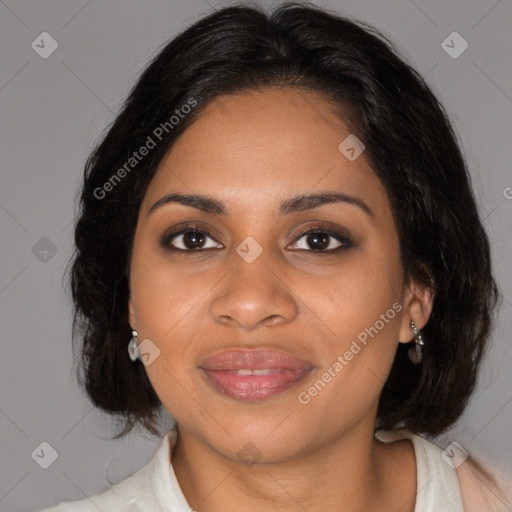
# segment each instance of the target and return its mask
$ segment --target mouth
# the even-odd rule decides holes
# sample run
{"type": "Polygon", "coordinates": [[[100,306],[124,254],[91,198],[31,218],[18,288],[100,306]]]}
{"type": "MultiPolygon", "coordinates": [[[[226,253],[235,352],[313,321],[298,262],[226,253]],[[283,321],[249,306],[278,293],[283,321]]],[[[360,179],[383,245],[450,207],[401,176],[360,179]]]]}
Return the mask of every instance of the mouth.
{"type": "Polygon", "coordinates": [[[305,378],[313,370],[313,366],[308,362],[287,353],[261,349],[259,350],[230,350],[214,354],[202,362],[199,368],[205,376],[207,382],[215,391],[240,401],[253,402],[264,400],[281,393],[295,386],[305,378]]]}

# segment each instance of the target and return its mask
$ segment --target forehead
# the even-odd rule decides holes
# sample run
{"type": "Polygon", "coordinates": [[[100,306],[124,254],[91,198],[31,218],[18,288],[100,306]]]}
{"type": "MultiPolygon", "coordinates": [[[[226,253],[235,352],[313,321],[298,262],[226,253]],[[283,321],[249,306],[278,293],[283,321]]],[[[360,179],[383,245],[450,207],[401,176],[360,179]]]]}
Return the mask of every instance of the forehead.
{"type": "Polygon", "coordinates": [[[147,191],[145,203],[158,199],[159,194],[171,192],[202,193],[221,198],[224,202],[246,208],[262,204],[270,198],[279,199],[301,193],[335,189],[361,197],[373,196],[373,202],[386,203],[384,188],[362,154],[351,162],[338,147],[351,134],[343,120],[334,113],[332,105],[317,93],[293,88],[281,88],[221,96],[211,101],[175,143],[160,165],[147,191]]]}

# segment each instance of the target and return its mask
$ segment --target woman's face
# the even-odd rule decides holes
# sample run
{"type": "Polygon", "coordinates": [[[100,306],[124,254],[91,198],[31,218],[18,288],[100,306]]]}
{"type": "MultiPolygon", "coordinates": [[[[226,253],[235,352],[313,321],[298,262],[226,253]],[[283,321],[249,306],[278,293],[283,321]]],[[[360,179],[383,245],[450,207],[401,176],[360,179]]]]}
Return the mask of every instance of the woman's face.
{"type": "Polygon", "coordinates": [[[260,462],[275,462],[328,445],[355,428],[373,432],[379,395],[390,369],[399,340],[404,342],[412,340],[411,317],[420,329],[426,323],[431,306],[428,294],[417,287],[404,286],[397,234],[385,190],[362,154],[354,159],[361,147],[349,139],[338,149],[350,133],[324,100],[312,92],[286,88],[225,96],[211,102],[192,125],[182,135],[159,168],[142,202],[134,242],[131,275],[130,323],[143,343],[148,377],[163,404],[185,432],[229,459],[259,458],[260,462]],[[200,195],[218,204],[206,211],[193,205],[162,199],[171,194],[200,195]],[[329,202],[291,199],[318,193],[341,194],[347,199],[329,202]]]}

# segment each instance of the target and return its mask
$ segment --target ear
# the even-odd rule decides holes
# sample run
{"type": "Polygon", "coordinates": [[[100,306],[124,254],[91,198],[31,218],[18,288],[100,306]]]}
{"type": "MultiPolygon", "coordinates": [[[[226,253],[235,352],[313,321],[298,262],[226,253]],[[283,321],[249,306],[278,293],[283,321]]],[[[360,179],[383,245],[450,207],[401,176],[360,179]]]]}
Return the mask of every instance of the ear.
{"type": "Polygon", "coordinates": [[[410,326],[412,320],[419,331],[425,326],[429,319],[433,308],[434,296],[434,291],[430,286],[413,281],[406,286],[402,299],[403,311],[398,341],[402,343],[409,343],[414,337],[414,332],[410,326]]]}
{"type": "Polygon", "coordinates": [[[128,302],[129,316],[128,315],[129,324],[132,330],[137,330],[137,321],[136,323],[134,308],[132,299],[130,298],[128,302]]]}

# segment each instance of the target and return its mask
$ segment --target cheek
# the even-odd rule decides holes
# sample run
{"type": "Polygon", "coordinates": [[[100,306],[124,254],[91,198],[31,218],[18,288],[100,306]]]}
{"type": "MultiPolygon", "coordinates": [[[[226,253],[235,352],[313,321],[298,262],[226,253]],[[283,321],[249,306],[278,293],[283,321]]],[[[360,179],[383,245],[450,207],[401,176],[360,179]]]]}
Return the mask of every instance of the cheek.
{"type": "MultiPolygon", "coordinates": [[[[145,241],[135,246],[131,271],[131,288],[139,331],[139,339],[149,338],[160,350],[160,355],[152,364],[144,367],[157,393],[165,401],[160,391],[167,396],[180,396],[181,385],[191,389],[190,373],[197,363],[197,354],[201,346],[201,334],[212,328],[208,323],[207,305],[211,297],[207,292],[213,285],[207,283],[207,273],[190,271],[185,272],[157,249],[152,249],[149,242],[145,241]]],[[[189,269],[194,269],[193,263],[189,263],[189,269]]]]}
{"type": "Polygon", "coordinates": [[[389,256],[378,257],[368,251],[356,254],[328,276],[316,281],[317,285],[313,288],[307,278],[302,284],[305,296],[317,315],[330,329],[332,334],[342,344],[355,338],[361,331],[372,326],[377,322],[379,330],[388,332],[398,328],[397,316],[398,302],[401,296],[401,287],[402,279],[400,267],[389,256]],[[381,321],[381,315],[386,316],[381,321]]]}
{"type": "Polygon", "coordinates": [[[323,287],[317,287],[314,293],[309,292],[309,303],[316,314],[329,329],[330,335],[323,345],[322,371],[319,375],[320,381],[317,387],[322,389],[323,399],[318,400],[318,404],[322,403],[327,404],[332,401],[342,407],[365,408],[377,400],[391,367],[397,347],[402,307],[400,303],[402,278],[400,266],[392,259],[372,252],[370,256],[356,258],[327,279],[323,280],[323,287]],[[323,391],[323,384],[330,389],[323,391]]]}
{"type": "Polygon", "coordinates": [[[199,302],[205,291],[204,283],[190,275],[185,276],[176,266],[172,266],[159,249],[152,250],[146,245],[136,249],[133,256],[131,272],[131,292],[136,307],[137,321],[146,336],[165,342],[167,336],[176,324],[199,302]]]}
{"type": "Polygon", "coordinates": [[[298,389],[297,398],[300,404],[304,404],[309,415],[330,418],[327,422],[348,427],[348,423],[358,420],[376,406],[392,365],[397,347],[397,339],[400,322],[401,306],[385,287],[377,288],[373,294],[360,293],[366,289],[363,282],[355,280],[353,288],[347,285],[342,292],[336,293],[333,286],[326,298],[320,294],[317,301],[322,301],[331,313],[323,319],[334,333],[328,340],[323,340],[322,355],[322,364],[314,381],[298,389]]]}
{"type": "Polygon", "coordinates": [[[141,250],[134,253],[131,272],[132,278],[132,296],[135,307],[140,340],[149,339],[158,347],[159,356],[150,364],[144,367],[152,386],[167,410],[173,410],[173,415],[180,417],[190,413],[189,392],[195,396],[193,379],[191,374],[195,359],[195,338],[198,326],[191,318],[205,291],[204,282],[202,288],[198,284],[199,280],[187,279],[175,271],[158,256],[148,250],[141,250]]]}

